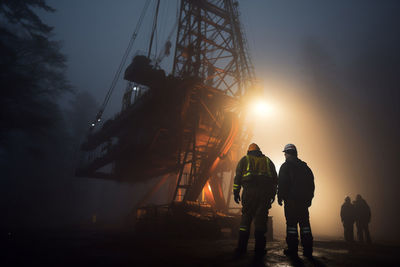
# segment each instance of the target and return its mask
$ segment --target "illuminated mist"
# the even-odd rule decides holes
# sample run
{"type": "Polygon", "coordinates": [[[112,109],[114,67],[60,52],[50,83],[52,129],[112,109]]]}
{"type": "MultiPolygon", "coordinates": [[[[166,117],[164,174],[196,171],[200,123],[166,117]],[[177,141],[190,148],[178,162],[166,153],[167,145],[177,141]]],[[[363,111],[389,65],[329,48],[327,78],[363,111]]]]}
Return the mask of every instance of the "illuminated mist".
{"type": "MultiPolygon", "coordinates": [[[[354,199],[356,194],[362,194],[372,209],[370,229],[373,241],[380,239],[400,240],[400,214],[397,206],[400,201],[399,157],[400,115],[400,52],[399,1],[368,1],[240,1],[241,19],[254,66],[265,92],[265,100],[270,106],[256,103],[252,116],[255,121],[254,141],[272,159],[278,172],[284,160],[282,149],[286,143],[293,143],[298,147],[299,158],[308,163],[314,173],[316,189],[310,215],[313,232],[316,237],[343,237],[343,229],[339,217],[340,207],[347,195],[354,199]]],[[[48,214],[59,214],[56,222],[69,220],[73,223],[88,221],[95,212],[99,221],[107,219],[114,221],[123,218],[151,187],[157,179],[133,186],[98,180],[84,180],[73,177],[74,158],[67,160],[51,155],[48,161],[37,156],[24,171],[19,164],[29,158],[19,151],[20,143],[18,139],[9,160],[15,162],[14,168],[7,166],[2,187],[3,206],[17,214],[11,224],[29,216],[24,222],[37,221],[38,225],[48,220],[48,214]],[[63,182],[53,179],[64,172],[63,182]],[[48,175],[43,173],[47,166],[53,166],[48,175]],[[37,175],[32,175],[31,169],[36,170],[37,175]]],[[[83,1],[73,4],[68,1],[51,1],[58,13],[41,15],[57,32],[57,39],[66,40],[64,50],[68,58],[68,76],[74,86],[87,90],[98,102],[102,101],[130,34],[133,23],[139,15],[142,1],[128,1],[120,5],[83,1]]],[[[269,212],[274,218],[274,231],[277,236],[286,234],[282,207],[275,202],[269,212]]],[[[109,116],[120,110],[123,89],[113,96],[105,115],[109,116]]],[[[137,40],[137,47],[148,47],[147,38],[153,23],[146,23],[137,40]]],[[[98,111],[93,100],[82,104],[90,118],[98,111]]],[[[84,119],[83,111],[71,116],[83,124],[84,132],[90,119],[84,119]]],[[[176,18],[165,10],[166,21],[163,26],[173,25],[176,18]]],[[[166,202],[160,193],[148,202],[157,204],[166,202]]],[[[61,134],[61,145],[78,150],[78,144],[70,145],[61,134]]],[[[65,155],[56,149],[53,144],[47,147],[57,155],[65,155]]],[[[125,88],[125,82],[120,80],[118,87],[125,88]]],[[[170,66],[172,56],[163,63],[170,66]]],[[[158,34],[168,35],[169,29],[158,34]]],[[[169,10],[175,14],[174,5],[169,10]]]]}
{"type": "MultiPolygon", "coordinates": [[[[316,237],[343,237],[343,229],[340,219],[340,208],[347,195],[353,200],[360,193],[372,209],[370,228],[373,238],[384,240],[397,240],[399,233],[395,226],[400,222],[396,202],[398,196],[396,189],[399,184],[396,165],[398,147],[399,125],[398,121],[399,109],[396,103],[399,98],[397,77],[391,68],[399,70],[399,61],[394,61],[387,67],[388,61],[383,60],[381,65],[370,55],[379,54],[380,58],[386,55],[375,47],[368,47],[349,64],[337,65],[319,43],[308,39],[301,51],[303,71],[302,77],[276,74],[269,76],[263,81],[266,95],[275,108],[275,112],[266,116],[253,116],[256,126],[253,141],[259,144],[263,152],[273,160],[278,171],[284,160],[282,150],[285,144],[292,143],[298,147],[299,158],[307,162],[314,173],[316,188],[310,215],[313,232],[316,237]]],[[[275,234],[282,236],[285,232],[285,222],[282,208],[275,202],[270,212],[274,219],[275,234]]],[[[386,56],[398,58],[398,54],[388,52],[386,56]]]]}
{"type": "MultiPolygon", "coordinates": [[[[304,96],[285,93],[276,88],[275,92],[269,89],[269,94],[276,107],[276,113],[271,117],[263,118],[257,123],[253,140],[259,144],[264,154],[270,157],[274,163],[278,172],[281,165],[285,159],[282,151],[285,144],[289,143],[293,143],[297,146],[299,154],[299,158],[307,162],[314,173],[316,189],[312,207],[310,209],[310,216],[314,234],[318,236],[339,236],[342,231],[339,216],[340,207],[344,198],[347,194],[351,194],[350,190],[344,189],[349,186],[345,181],[344,177],[339,177],[335,170],[335,166],[342,164],[340,153],[336,146],[334,134],[331,133],[326,125],[327,124],[312,104],[304,96]]],[[[283,207],[280,207],[275,201],[269,214],[274,217],[274,230],[276,234],[281,236],[285,234],[286,228],[283,212],[283,207]]],[[[276,83],[277,88],[284,89],[287,85],[276,83]]],[[[342,174],[349,171],[343,170],[342,174]]]]}

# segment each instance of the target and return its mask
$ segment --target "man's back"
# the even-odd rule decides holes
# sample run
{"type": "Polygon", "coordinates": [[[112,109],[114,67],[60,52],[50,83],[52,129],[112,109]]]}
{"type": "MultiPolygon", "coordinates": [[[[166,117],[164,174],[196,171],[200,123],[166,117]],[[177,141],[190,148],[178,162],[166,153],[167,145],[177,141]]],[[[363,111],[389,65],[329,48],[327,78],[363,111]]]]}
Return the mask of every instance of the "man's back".
{"type": "Polygon", "coordinates": [[[342,205],[341,210],[341,218],[343,222],[354,222],[354,207],[352,203],[350,202],[346,202],[342,205]]]}
{"type": "Polygon", "coordinates": [[[278,196],[282,199],[290,199],[304,201],[309,201],[313,198],[315,186],[313,173],[306,163],[297,158],[292,158],[286,160],[283,164],[280,169],[279,175],[278,196]]]}
{"type": "Polygon", "coordinates": [[[269,189],[276,189],[277,181],[277,176],[274,164],[271,160],[259,151],[251,151],[239,161],[236,171],[236,174],[234,183],[239,186],[254,187],[254,186],[259,187],[260,190],[269,189]]]}
{"type": "Polygon", "coordinates": [[[370,209],[368,205],[364,199],[361,198],[354,201],[354,206],[356,213],[356,219],[360,221],[364,221],[369,222],[370,220],[371,214],[370,209]]]}

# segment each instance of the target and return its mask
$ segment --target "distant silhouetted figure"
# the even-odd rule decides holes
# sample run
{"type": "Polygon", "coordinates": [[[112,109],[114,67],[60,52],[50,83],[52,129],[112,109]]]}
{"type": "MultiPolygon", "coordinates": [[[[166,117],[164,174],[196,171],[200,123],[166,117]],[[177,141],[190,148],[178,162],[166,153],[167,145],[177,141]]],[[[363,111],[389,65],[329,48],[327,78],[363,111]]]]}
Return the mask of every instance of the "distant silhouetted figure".
{"type": "Polygon", "coordinates": [[[355,201],[354,200],[355,218],[357,230],[358,241],[363,242],[364,242],[364,235],[367,242],[371,244],[371,240],[368,225],[370,223],[371,217],[371,213],[370,208],[364,199],[358,194],[355,201]]]}
{"type": "Polygon", "coordinates": [[[350,197],[347,196],[344,203],[341,208],[340,214],[344,229],[344,235],[345,241],[349,242],[353,242],[354,240],[354,236],[353,229],[355,218],[355,210],[350,198],[350,197]]]}
{"type": "Polygon", "coordinates": [[[312,172],[305,162],[301,161],[297,156],[297,149],[292,143],[285,146],[284,151],[286,160],[282,165],[279,172],[278,185],[278,204],[281,205],[284,200],[284,212],[286,220],[287,228],[286,243],[287,241],[288,248],[284,250],[284,254],[290,257],[297,258],[298,256],[298,223],[300,227],[301,242],[303,247],[303,255],[310,258],[312,257],[313,247],[313,238],[309,218],[309,213],[308,209],[311,205],[314,194],[314,177],[312,172]]]}

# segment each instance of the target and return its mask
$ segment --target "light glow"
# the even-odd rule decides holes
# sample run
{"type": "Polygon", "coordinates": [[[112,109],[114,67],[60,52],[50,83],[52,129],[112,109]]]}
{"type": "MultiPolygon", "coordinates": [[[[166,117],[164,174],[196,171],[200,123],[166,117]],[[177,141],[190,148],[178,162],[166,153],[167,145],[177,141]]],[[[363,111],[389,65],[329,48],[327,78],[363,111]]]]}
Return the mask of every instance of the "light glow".
{"type": "Polygon", "coordinates": [[[253,102],[250,107],[253,115],[260,116],[271,116],[275,115],[275,108],[273,104],[264,100],[260,99],[253,102]]]}

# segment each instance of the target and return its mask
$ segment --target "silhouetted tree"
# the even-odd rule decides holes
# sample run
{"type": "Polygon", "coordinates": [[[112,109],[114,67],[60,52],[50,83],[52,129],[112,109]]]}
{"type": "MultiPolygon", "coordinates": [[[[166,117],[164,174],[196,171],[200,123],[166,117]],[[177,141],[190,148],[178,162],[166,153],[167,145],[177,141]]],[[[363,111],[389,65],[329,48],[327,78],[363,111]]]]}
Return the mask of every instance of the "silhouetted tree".
{"type": "Polygon", "coordinates": [[[64,118],[58,104],[59,97],[65,92],[70,92],[71,88],[65,77],[66,58],[60,51],[60,43],[52,40],[52,28],[44,23],[34,11],[41,10],[55,12],[52,8],[48,6],[44,0],[1,0],[0,5],[0,159],[1,179],[0,194],[1,198],[0,205],[7,215],[2,223],[14,225],[22,225],[31,223],[35,218],[38,224],[44,224],[43,218],[50,220],[57,220],[54,206],[61,210],[60,200],[66,193],[62,194],[69,183],[66,174],[71,164],[66,164],[71,158],[71,137],[66,130],[64,118]]]}
{"type": "Polygon", "coordinates": [[[0,5],[0,120],[0,144],[6,151],[12,149],[7,141],[9,136],[22,133],[29,136],[46,135],[50,134],[49,128],[54,127],[61,117],[60,111],[55,98],[71,88],[65,78],[66,58],[60,51],[60,43],[55,41],[51,40],[52,28],[41,21],[33,10],[42,9],[48,12],[54,12],[53,8],[49,7],[44,0],[1,0],[0,5]]]}

